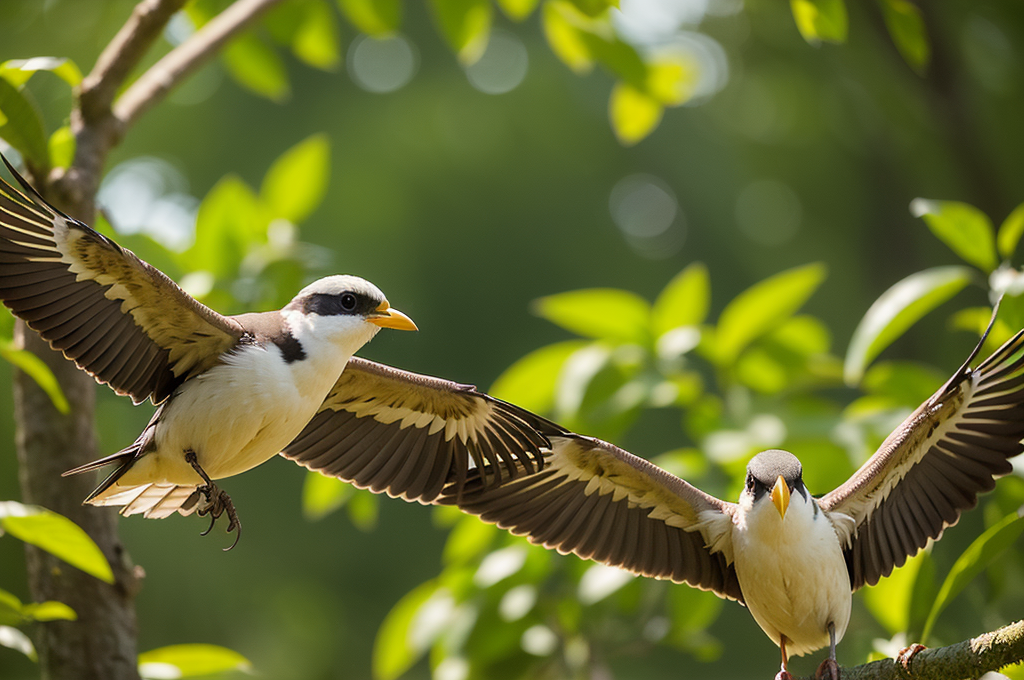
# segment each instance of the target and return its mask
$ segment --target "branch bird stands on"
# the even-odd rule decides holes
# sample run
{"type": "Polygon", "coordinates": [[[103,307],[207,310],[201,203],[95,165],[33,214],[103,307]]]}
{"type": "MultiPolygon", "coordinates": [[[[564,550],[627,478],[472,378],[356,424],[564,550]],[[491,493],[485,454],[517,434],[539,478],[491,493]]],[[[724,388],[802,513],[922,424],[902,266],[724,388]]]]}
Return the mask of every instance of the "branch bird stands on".
{"type": "Polygon", "coordinates": [[[503,467],[510,475],[536,470],[547,447],[544,419],[478,392],[470,386],[406,372],[352,356],[382,328],[416,330],[413,320],[392,307],[377,286],[355,276],[330,276],[308,285],[281,310],[224,317],[191,297],[162,273],[101,234],[52,207],[3,159],[25,193],[0,180],[0,298],[9,309],[81,368],[138,404],[149,398],[158,408],[139,438],[124,450],[64,473],[73,475],[113,464],[114,470],[84,502],[121,507],[121,514],[163,518],[175,513],[211,515],[210,529],[222,514],[228,515],[228,531],[241,530],[234,504],[214,481],[246,471],[279,453],[307,468],[410,501],[433,503],[445,489],[457,497],[472,468],[487,467],[499,482],[503,467]]]}
{"type": "Polygon", "coordinates": [[[1024,451],[1024,334],[1022,330],[974,369],[969,367],[984,343],[984,337],[954,376],[901,424],[847,482],[819,499],[812,497],[803,483],[801,463],[793,454],[778,449],[759,453],[748,464],[745,486],[736,504],[717,499],[645,460],[605,442],[571,433],[548,433],[552,449],[544,451],[544,468],[498,485],[488,484],[488,470],[476,471],[458,493],[442,492],[440,503],[451,504],[543,546],[632,571],[637,574],[687,584],[745,604],[759,626],[780,647],[782,664],[776,680],[788,680],[787,658],[829,646],[829,656],[818,669],[818,677],[839,678],[835,647],[849,624],[852,592],[890,574],[976,504],[978,494],[993,489],[997,477],[1012,471],[1009,459],[1024,451]]]}

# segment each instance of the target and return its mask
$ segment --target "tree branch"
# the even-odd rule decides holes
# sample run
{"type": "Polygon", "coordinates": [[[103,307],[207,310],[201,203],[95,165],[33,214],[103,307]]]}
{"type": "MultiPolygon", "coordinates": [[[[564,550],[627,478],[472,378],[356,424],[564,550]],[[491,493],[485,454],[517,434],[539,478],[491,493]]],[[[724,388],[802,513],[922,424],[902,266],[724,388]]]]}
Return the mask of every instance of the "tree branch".
{"type": "MultiPolygon", "coordinates": [[[[891,659],[877,661],[852,668],[842,669],[840,677],[845,680],[974,680],[989,672],[1024,661],[1024,621],[1019,621],[994,631],[945,647],[924,650],[913,657],[909,664],[909,671],[896,661],[891,659]]],[[[814,680],[812,676],[800,680],[814,680]]]]}

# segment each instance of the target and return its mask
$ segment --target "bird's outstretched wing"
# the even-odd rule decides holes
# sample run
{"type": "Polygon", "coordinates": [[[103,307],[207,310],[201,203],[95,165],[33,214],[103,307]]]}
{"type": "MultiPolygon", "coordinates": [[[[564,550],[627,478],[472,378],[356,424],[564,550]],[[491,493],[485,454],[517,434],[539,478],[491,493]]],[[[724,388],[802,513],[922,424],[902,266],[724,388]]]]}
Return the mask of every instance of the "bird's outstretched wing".
{"type": "Polygon", "coordinates": [[[351,482],[359,487],[426,504],[434,502],[446,485],[461,488],[472,469],[487,468],[489,481],[495,483],[514,475],[541,469],[541,451],[550,445],[546,434],[563,432],[561,428],[524,410],[478,392],[474,387],[404,371],[353,357],[315,415],[300,434],[283,450],[282,455],[309,469],[351,482]]]}
{"type": "Polygon", "coordinates": [[[0,300],[42,337],[102,383],[109,384],[117,393],[130,395],[137,404],[150,397],[155,404],[164,401],[182,381],[206,369],[243,334],[240,325],[197,302],[161,272],[92,229],[52,207],[3,159],[26,192],[22,193],[0,178],[0,300]]]}
{"type": "Polygon", "coordinates": [[[993,489],[997,477],[1011,472],[1010,459],[1024,450],[1024,331],[1020,331],[974,370],[965,365],[935,394],[904,421],[883,443],[877,452],[844,484],[819,500],[823,510],[845,514],[854,520],[854,530],[844,550],[853,589],[874,584],[885,576],[959,519],[961,512],[976,505],[978,493],[993,489]]]}
{"type": "Polygon", "coordinates": [[[735,506],[709,495],[647,461],[603,441],[572,434],[550,436],[552,447],[545,455],[544,470],[495,486],[484,485],[478,477],[471,477],[459,496],[452,489],[445,489],[439,503],[453,505],[545,547],[622,568],[641,575],[680,582],[735,600],[743,600],[734,569],[721,552],[712,552],[708,547],[731,523],[735,506]]]}

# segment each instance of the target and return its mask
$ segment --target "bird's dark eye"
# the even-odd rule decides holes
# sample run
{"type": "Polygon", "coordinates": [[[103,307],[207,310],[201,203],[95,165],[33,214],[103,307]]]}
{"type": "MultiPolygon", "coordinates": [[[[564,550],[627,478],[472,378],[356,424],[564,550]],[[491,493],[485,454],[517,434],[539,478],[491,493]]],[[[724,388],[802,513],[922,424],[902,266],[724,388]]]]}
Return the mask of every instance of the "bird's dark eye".
{"type": "Polygon", "coordinates": [[[343,310],[347,312],[351,312],[354,311],[357,305],[357,299],[355,295],[351,293],[343,293],[340,297],[340,303],[343,310]]]}

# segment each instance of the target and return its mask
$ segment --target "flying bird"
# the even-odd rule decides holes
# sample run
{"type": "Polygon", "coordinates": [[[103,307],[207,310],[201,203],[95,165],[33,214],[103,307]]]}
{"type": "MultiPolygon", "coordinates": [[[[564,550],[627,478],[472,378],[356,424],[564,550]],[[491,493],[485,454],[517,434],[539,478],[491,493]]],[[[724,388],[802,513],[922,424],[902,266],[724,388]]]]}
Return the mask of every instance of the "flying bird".
{"type": "Polygon", "coordinates": [[[762,451],[748,463],[745,485],[736,504],[722,501],[658,467],[607,442],[575,434],[549,431],[542,470],[497,485],[489,484],[487,470],[477,470],[458,494],[443,492],[439,503],[453,505],[545,547],[656,578],[687,584],[745,604],[759,626],[781,650],[781,669],[775,680],[789,680],[788,658],[829,646],[829,657],[820,665],[817,676],[838,678],[836,647],[849,623],[852,592],[889,574],[959,519],[960,513],[976,504],[978,494],[993,489],[997,477],[1011,472],[1010,459],[1024,451],[1024,334],[1022,330],[974,369],[969,368],[985,338],[951,379],[904,421],[849,480],[821,498],[812,497],[802,480],[802,466],[794,454],[779,450],[762,451]]]}
{"type": "Polygon", "coordinates": [[[0,301],[82,369],[137,404],[147,399],[159,407],[137,440],[123,450],[64,473],[76,474],[112,465],[114,470],[84,502],[102,506],[121,506],[121,514],[163,518],[175,513],[211,515],[210,528],[226,512],[229,532],[241,527],[231,498],[213,482],[246,471],[280,453],[303,466],[391,496],[431,504],[445,488],[462,486],[472,468],[487,467],[496,477],[539,469],[542,447],[548,446],[539,417],[478,392],[471,386],[410,373],[352,356],[382,328],[416,330],[411,319],[391,306],[379,288],[357,276],[329,276],[306,286],[282,310],[225,317],[190,297],[167,276],[106,237],[48,204],[3,158],[24,193],[0,179],[0,301]]]}

